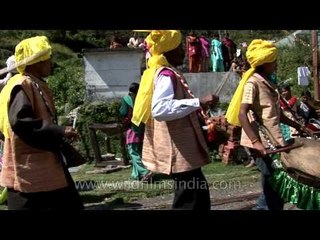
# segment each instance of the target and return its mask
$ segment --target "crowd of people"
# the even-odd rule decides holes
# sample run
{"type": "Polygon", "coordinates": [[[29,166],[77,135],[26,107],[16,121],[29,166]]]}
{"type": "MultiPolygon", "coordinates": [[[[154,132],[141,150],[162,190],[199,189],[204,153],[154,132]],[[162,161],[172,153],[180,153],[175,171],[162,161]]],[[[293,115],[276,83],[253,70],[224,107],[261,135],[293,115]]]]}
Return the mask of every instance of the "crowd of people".
{"type": "MultiPolygon", "coordinates": [[[[182,42],[185,46],[185,55],[187,63],[188,72],[194,73],[203,72],[223,72],[232,71],[238,73],[240,76],[249,68],[248,63],[244,54],[242,54],[242,49],[246,49],[246,46],[238,45],[229,37],[229,33],[226,32],[220,41],[221,36],[217,33],[213,33],[212,38],[208,37],[204,32],[198,35],[194,31],[190,31],[182,42]]],[[[139,48],[144,50],[146,55],[146,62],[150,58],[150,54],[145,39],[141,33],[139,34],[140,31],[133,31],[132,36],[129,38],[128,43],[124,44],[120,37],[116,35],[113,35],[110,40],[110,49],[116,49],[125,47],[132,48],[139,48]]]]}
{"type": "Polygon", "coordinates": [[[237,44],[230,38],[227,31],[220,41],[220,36],[218,33],[214,33],[211,39],[203,33],[197,36],[194,31],[190,31],[186,37],[185,45],[186,47],[186,54],[188,62],[188,68],[189,72],[224,72],[231,71],[239,73],[240,76],[245,70],[249,68],[245,56],[241,53],[242,51],[240,47],[238,48],[237,44]]]}

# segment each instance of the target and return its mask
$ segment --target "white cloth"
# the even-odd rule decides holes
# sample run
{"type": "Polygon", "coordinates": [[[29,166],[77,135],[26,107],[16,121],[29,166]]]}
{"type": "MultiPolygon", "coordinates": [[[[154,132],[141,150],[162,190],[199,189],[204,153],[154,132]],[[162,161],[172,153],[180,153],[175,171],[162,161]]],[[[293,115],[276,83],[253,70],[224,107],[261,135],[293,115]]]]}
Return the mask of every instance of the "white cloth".
{"type": "Polygon", "coordinates": [[[1,79],[0,80],[0,85],[5,85],[10,78],[12,77],[12,73],[10,72],[8,72],[5,78],[1,79]]]}
{"type": "Polygon", "coordinates": [[[15,56],[13,55],[9,57],[6,62],[7,68],[8,70],[13,68],[15,65],[15,56]]]}
{"type": "Polygon", "coordinates": [[[12,56],[11,56],[6,60],[7,70],[9,71],[6,76],[5,78],[1,79],[0,80],[0,85],[5,85],[10,78],[11,78],[13,74],[11,74],[16,72],[16,69],[14,69],[15,63],[15,58],[13,54],[12,56]]]}
{"type": "Polygon", "coordinates": [[[149,51],[146,51],[145,57],[147,61],[149,58],[151,58],[151,55],[149,51]]]}
{"type": "Polygon", "coordinates": [[[297,68],[298,80],[298,85],[303,86],[308,86],[309,84],[309,79],[310,71],[308,67],[299,67],[297,68]]]}
{"type": "Polygon", "coordinates": [[[241,53],[241,49],[237,49],[236,52],[236,57],[240,57],[241,53]]]}
{"type": "Polygon", "coordinates": [[[152,100],[152,115],[156,120],[161,121],[168,121],[182,118],[199,109],[200,105],[199,98],[189,99],[182,99],[180,100],[174,99],[174,88],[170,76],[159,75],[155,82],[155,87],[152,100]]]}
{"type": "Polygon", "coordinates": [[[133,48],[137,48],[139,45],[139,39],[138,38],[136,39],[133,37],[132,36],[129,40],[128,44],[127,45],[128,47],[133,48]]]}

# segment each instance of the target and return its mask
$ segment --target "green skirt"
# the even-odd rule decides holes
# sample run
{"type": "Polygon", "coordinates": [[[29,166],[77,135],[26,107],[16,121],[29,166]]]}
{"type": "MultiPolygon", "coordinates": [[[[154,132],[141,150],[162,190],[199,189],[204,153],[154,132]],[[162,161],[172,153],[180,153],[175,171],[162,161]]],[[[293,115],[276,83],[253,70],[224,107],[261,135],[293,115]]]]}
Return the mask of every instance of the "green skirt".
{"type": "Polygon", "coordinates": [[[272,187],[277,191],[280,196],[284,201],[289,202],[297,206],[298,208],[308,210],[320,210],[320,190],[310,186],[301,183],[294,179],[282,168],[279,168],[271,175],[270,180],[272,187]]]}

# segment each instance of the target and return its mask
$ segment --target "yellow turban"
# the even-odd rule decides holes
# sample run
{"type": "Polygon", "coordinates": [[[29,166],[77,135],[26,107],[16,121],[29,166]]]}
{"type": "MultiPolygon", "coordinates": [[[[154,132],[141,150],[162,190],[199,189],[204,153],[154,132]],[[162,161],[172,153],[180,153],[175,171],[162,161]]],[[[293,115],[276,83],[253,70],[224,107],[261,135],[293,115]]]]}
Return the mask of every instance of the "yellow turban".
{"type": "Polygon", "coordinates": [[[254,39],[248,47],[246,54],[247,59],[250,64],[251,68],[245,72],[242,78],[230,103],[226,113],[226,118],[229,123],[237,126],[241,126],[238,116],[239,116],[244,86],[248,79],[254,74],[256,67],[262,65],[266,63],[270,63],[275,61],[277,57],[277,49],[274,43],[267,41],[259,39],[254,39]]]}
{"type": "Polygon", "coordinates": [[[30,38],[29,38],[22,41],[16,46],[15,51],[15,58],[17,69],[19,73],[23,74],[26,66],[34,64],[38,62],[43,61],[50,59],[51,55],[51,47],[48,40],[46,36],[38,36],[30,38]]]}
{"type": "Polygon", "coordinates": [[[133,112],[132,122],[137,126],[139,126],[141,122],[146,123],[149,118],[151,114],[151,104],[153,92],[154,82],[153,84],[154,76],[158,68],[164,66],[169,66],[168,60],[164,57],[163,53],[176,49],[181,43],[182,39],[182,35],[180,31],[176,30],[152,30],[146,39],[149,51],[151,53],[151,57],[148,61],[149,68],[144,71],[140,84],[139,90],[136,97],[133,112]]]}
{"type": "Polygon", "coordinates": [[[149,48],[149,52],[150,52],[152,56],[157,55],[159,55],[174,49],[178,47],[180,45],[182,38],[181,32],[180,31],[172,30],[154,30],[146,37],[146,42],[149,48]]]}
{"type": "Polygon", "coordinates": [[[270,42],[271,41],[266,41],[259,39],[254,39],[248,47],[248,49],[246,53],[247,60],[250,64],[252,68],[254,68],[265,63],[269,63],[275,61],[277,57],[277,49],[274,43],[270,42]]]}

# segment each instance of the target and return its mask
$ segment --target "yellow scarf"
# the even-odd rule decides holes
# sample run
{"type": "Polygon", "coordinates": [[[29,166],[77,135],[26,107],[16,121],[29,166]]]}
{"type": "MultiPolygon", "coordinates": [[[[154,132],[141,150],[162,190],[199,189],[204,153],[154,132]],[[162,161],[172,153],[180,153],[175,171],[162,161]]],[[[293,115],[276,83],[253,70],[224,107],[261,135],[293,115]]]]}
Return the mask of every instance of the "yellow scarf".
{"type": "Polygon", "coordinates": [[[16,75],[9,79],[9,80],[2,90],[0,94],[0,132],[2,132],[6,139],[7,138],[9,137],[9,129],[11,128],[8,116],[8,109],[12,88],[16,85],[18,81],[25,79],[23,78],[25,77],[20,74],[16,74],[16,75]]]}
{"type": "Polygon", "coordinates": [[[249,78],[255,73],[256,67],[262,65],[266,63],[270,63],[275,61],[277,57],[277,50],[274,43],[269,41],[265,41],[260,39],[254,39],[250,44],[246,53],[247,60],[250,64],[251,68],[245,72],[231,100],[225,116],[228,122],[233,125],[241,126],[239,119],[239,115],[244,87],[249,78]]]}
{"type": "Polygon", "coordinates": [[[176,48],[181,44],[182,36],[180,31],[174,30],[152,30],[146,39],[146,42],[148,46],[151,57],[148,62],[149,68],[144,71],[140,84],[140,86],[136,97],[133,111],[132,122],[137,126],[139,126],[141,122],[146,123],[151,115],[151,104],[153,92],[155,74],[158,68],[164,66],[169,66],[169,64],[163,53],[170,51],[176,48]]]}

